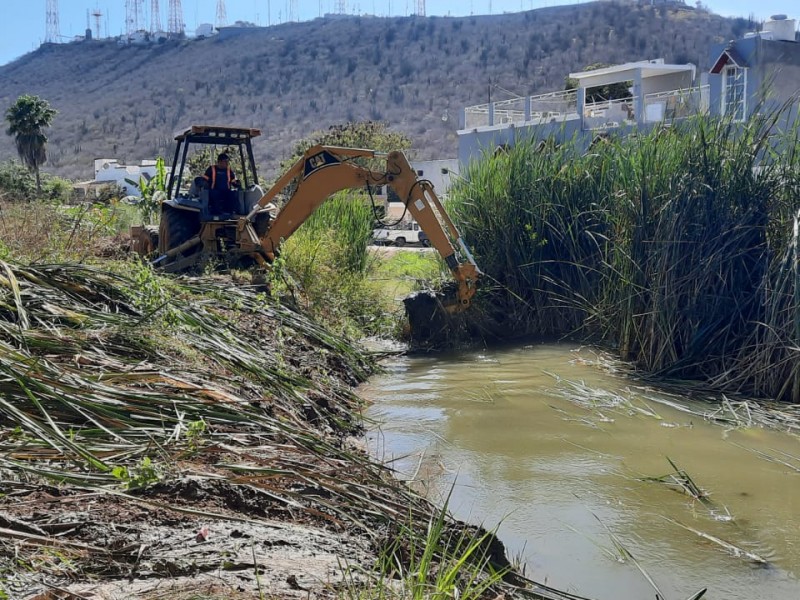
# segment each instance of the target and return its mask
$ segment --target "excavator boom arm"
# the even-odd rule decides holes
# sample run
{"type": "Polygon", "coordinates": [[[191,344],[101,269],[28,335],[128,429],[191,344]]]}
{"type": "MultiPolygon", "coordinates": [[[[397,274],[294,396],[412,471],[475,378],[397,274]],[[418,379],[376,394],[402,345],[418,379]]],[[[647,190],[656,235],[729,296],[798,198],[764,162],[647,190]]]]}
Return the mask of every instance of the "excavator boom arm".
{"type": "Polygon", "coordinates": [[[289,199],[260,241],[263,250],[269,260],[273,260],[278,252],[282,241],[289,238],[332,193],[348,189],[387,185],[393,188],[444,260],[458,284],[457,303],[448,308],[452,311],[459,311],[468,307],[476,289],[476,285],[480,272],[473,258],[438,198],[430,182],[419,179],[403,153],[396,150],[385,155],[372,150],[317,146],[309,149],[261,199],[248,217],[252,218],[257,211],[265,206],[290,184],[295,184],[289,199]],[[373,158],[386,156],[386,168],[384,172],[376,172],[352,162],[353,157],[373,158]]]}

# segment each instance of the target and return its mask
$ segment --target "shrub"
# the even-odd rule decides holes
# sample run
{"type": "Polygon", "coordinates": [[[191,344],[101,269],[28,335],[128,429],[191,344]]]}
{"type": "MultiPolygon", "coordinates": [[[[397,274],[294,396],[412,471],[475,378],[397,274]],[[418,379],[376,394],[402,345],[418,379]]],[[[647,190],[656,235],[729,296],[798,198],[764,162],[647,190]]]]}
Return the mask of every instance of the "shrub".
{"type": "Polygon", "coordinates": [[[29,201],[39,199],[60,202],[67,202],[72,197],[72,184],[67,180],[44,173],[42,175],[42,192],[37,194],[35,176],[19,162],[14,160],[8,160],[0,164],[0,198],[10,201],[29,201]]]}

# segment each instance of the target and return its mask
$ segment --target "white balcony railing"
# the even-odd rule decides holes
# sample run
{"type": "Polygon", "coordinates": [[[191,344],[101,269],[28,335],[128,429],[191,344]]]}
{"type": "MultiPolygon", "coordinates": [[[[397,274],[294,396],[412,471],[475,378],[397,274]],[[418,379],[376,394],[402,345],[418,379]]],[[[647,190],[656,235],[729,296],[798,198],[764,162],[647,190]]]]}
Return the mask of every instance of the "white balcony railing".
{"type": "Polygon", "coordinates": [[[607,129],[636,123],[635,107],[636,103],[636,97],[629,98],[588,103],[584,106],[583,129],[588,130],[607,129]]]}
{"type": "Polygon", "coordinates": [[[577,108],[577,95],[575,90],[557,92],[517,98],[472,106],[465,108],[465,128],[470,129],[479,127],[518,123],[532,124],[565,120],[578,117],[577,108]]]}
{"type": "MultiPolygon", "coordinates": [[[[642,104],[642,114],[637,114],[637,97],[584,104],[582,128],[586,130],[603,130],[626,125],[668,122],[707,112],[709,108],[709,85],[681,90],[673,90],[645,95],[642,104]]],[[[574,90],[517,98],[472,106],[465,108],[465,129],[514,124],[535,124],[564,121],[579,118],[577,107],[577,94],[574,90]]]]}
{"type": "Polygon", "coordinates": [[[707,113],[709,109],[710,87],[708,85],[693,88],[649,94],[644,97],[644,122],[653,123],[661,122],[668,123],[695,115],[707,113]]]}

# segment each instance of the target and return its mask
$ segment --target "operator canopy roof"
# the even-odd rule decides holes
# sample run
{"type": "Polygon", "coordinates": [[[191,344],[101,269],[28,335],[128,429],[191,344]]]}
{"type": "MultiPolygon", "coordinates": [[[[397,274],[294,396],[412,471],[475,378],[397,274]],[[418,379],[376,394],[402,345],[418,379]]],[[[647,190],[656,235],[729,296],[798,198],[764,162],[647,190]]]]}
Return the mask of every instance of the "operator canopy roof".
{"type": "Polygon", "coordinates": [[[228,145],[238,145],[244,143],[253,138],[261,135],[261,130],[253,128],[244,128],[220,126],[202,125],[195,125],[176,136],[175,140],[179,142],[188,141],[192,143],[228,145]]]}

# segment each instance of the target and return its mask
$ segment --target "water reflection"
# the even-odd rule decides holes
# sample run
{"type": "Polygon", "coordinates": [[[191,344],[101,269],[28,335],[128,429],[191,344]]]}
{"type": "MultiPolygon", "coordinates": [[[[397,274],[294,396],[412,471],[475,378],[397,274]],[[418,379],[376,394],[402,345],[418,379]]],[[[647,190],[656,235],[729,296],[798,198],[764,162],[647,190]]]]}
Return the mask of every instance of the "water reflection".
{"type": "Polygon", "coordinates": [[[524,559],[528,576],[551,585],[603,600],[653,598],[656,593],[631,560],[620,561],[621,543],[653,578],[667,599],[686,598],[702,587],[709,587],[709,599],[800,598],[800,473],[756,453],[784,457],[787,464],[800,455],[800,441],[794,436],[760,428],[729,430],[658,402],[657,392],[647,390],[622,375],[600,367],[607,361],[587,350],[552,344],[445,357],[399,359],[386,375],[373,379],[362,392],[375,401],[368,415],[382,424],[370,436],[372,451],[386,459],[401,457],[392,464],[408,477],[425,478],[432,494],[444,495],[453,485],[452,510],[459,517],[498,527],[511,555],[524,559]],[[660,483],[641,480],[672,472],[667,456],[712,494],[709,507],[660,483]],[[712,538],[726,541],[769,560],[767,569],[736,557],[712,538]],[[703,538],[684,526],[707,535],[703,538]]]}

